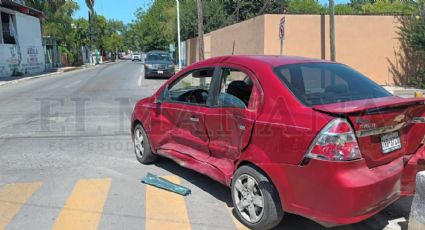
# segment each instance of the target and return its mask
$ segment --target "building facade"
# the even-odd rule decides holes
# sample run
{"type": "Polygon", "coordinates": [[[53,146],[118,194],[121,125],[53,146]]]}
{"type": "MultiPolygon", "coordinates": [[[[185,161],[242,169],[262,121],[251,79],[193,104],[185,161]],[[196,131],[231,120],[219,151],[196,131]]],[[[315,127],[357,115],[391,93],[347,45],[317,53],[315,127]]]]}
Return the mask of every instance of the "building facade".
{"type": "Polygon", "coordinates": [[[0,0],[0,29],[1,33],[0,40],[0,77],[17,76],[25,74],[31,74],[43,72],[45,69],[45,57],[42,42],[42,37],[40,20],[41,20],[43,16],[42,12],[30,8],[25,6],[22,1],[0,0]]]}
{"type": "MultiPolygon", "coordinates": [[[[257,17],[210,32],[204,36],[204,49],[206,58],[227,55],[280,55],[279,25],[281,20],[285,16],[285,39],[283,45],[283,55],[300,56],[328,60],[330,59],[329,24],[329,16],[325,15],[262,15],[257,17]]],[[[402,71],[403,61],[403,50],[399,38],[398,32],[401,25],[399,18],[395,16],[335,15],[336,61],[349,65],[381,85],[394,85],[397,81],[396,71],[402,71]]],[[[186,40],[186,61],[190,64],[198,60],[197,38],[186,40]]]]}

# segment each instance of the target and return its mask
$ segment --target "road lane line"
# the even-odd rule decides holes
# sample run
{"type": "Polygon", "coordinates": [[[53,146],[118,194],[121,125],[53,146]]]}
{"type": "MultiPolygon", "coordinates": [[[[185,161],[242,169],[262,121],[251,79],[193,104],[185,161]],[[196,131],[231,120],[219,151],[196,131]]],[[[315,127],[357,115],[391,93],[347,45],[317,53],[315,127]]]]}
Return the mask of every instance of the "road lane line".
{"type": "Polygon", "coordinates": [[[71,83],[64,87],[65,88],[69,88],[74,86],[80,83],[81,81],[82,80],[77,80],[79,81],[76,81],[72,83],[71,83]]]}
{"type": "Polygon", "coordinates": [[[141,87],[142,79],[142,75],[140,75],[138,81],[138,86],[141,87]]]}
{"type": "Polygon", "coordinates": [[[144,67],[142,67],[141,70],[141,72],[138,79],[138,86],[141,87],[142,82],[142,78],[144,75],[144,67]]]}
{"type": "Polygon", "coordinates": [[[234,216],[233,211],[233,207],[228,207],[227,204],[225,204],[228,211],[234,223],[236,229],[239,230],[249,230],[249,228],[248,228],[244,225],[234,216]]]}
{"type": "Polygon", "coordinates": [[[110,188],[111,182],[110,177],[105,179],[87,179],[78,181],[73,190],[52,229],[57,230],[68,229],[66,230],[77,229],[92,230],[97,229],[101,218],[105,202],[110,188]]]}
{"type": "Polygon", "coordinates": [[[0,191],[0,230],[4,229],[8,224],[15,216],[32,195],[36,191],[42,186],[42,182],[35,182],[33,183],[25,183],[9,184],[4,186],[0,191]]]}
{"type": "MultiPolygon", "coordinates": [[[[191,229],[190,223],[184,197],[175,193],[156,188],[152,186],[146,185],[146,230],[154,230],[159,229],[163,230],[172,229],[191,229]]],[[[164,176],[164,178],[176,184],[180,184],[180,179],[176,176],[164,176]]]]}

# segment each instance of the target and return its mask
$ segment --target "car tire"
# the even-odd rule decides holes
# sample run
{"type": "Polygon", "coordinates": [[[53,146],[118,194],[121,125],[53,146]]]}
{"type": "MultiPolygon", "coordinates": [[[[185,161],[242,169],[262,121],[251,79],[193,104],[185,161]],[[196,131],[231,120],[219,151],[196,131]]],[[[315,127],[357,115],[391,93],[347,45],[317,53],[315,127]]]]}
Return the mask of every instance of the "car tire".
{"type": "Polygon", "coordinates": [[[254,166],[247,165],[243,165],[235,172],[231,187],[232,200],[237,218],[244,224],[251,229],[269,229],[274,227],[281,222],[284,214],[277,190],[268,177],[260,170],[254,166]]]}
{"type": "Polygon", "coordinates": [[[156,161],[157,157],[152,151],[150,143],[145,130],[144,129],[141,124],[137,124],[134,129],[133,137],[133,141],[135,150],[136,157],[139,162],[143,164],[148,164],[152,163],[156,161]]]}

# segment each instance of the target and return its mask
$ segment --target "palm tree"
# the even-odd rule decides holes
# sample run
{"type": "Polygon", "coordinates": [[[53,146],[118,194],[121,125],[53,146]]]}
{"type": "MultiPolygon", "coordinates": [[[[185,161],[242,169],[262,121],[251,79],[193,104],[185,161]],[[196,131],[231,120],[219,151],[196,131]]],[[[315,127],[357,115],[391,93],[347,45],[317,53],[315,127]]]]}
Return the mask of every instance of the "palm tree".
{"type": "Polygon", "coordinates": [[[45,16],[45,20],[42,21],[42,30],[44,35],[49,35],[64,40],[67,33],[70,29],[72,18],[71,16],[74,11],[78,9],[78,5],[73,2],[68,2],[65,0],[26,0],[25,4],[30,7],[39,10],[43,12],[45,16]]]}
{"type": "Polygon", "coordinates": [[[88,15],[89,13],[89,36],[90,46],[90,50],[92,49],[93,39],[93,33],[96,20],[95,15],[94,8],[95,0],[85,0],[87,6],[89,10],[88,15]]]}
{"type": "Polygon", "coordinates": [[[94,10],[94,8],[95,0],[85,0],[87,6],[92,13],[94,10]]]}

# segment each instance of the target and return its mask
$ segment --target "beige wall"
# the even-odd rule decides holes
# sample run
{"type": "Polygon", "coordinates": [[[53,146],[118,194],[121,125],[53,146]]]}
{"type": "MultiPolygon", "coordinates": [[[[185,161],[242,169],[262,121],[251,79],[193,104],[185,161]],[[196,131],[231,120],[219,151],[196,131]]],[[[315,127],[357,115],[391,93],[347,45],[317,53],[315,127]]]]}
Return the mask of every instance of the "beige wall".
{"type": "MultiPolygon", "coordinates": [[[[286,18],[285,28],[284,55],[290,55],[301,56],[322,59],[321,19],[322,15],[287,15],[286,18]]],[[[265,15],[265,29],[264,38],[265,45],[264,50],[264,54],[273,54],[280,55],[279,25],[282,15],[265,15]]]]}
{"type": "Polygon", "coordinates": [[[373,79],[380,84],[391,85],[394,83],[389,67],[391,62],[396,62],[394,51],[399,49],[399,42],[397,33],[399,24],[395,17],[391,16],[340,16],[336,18],[336,55],[337,61],[348,64],[373,79]]]}
{"type": "MultiPolygon", "coordinates": [[[[336,40],[336,55],[337,61],[351,66],[380,84],[385,85],[393,85],[393,77],[390,72],[390,62],[395,63],[396,58],[394,52],[399,46],[397,33],[398,21],[394,16],[344,16],[340,15],[335,18],[336,40]]],[[[234,54],[269,54],[276,55],[280,54],[279,23],[282,15],[264,15],[211,32],[205,39],[205,51],[209,51],[211,57],[226,55],[231,55],[234,41],[235,45],[234,54]]],[[[286,38],[284,44],[284,55],[302,56],[320,59],[329,59],[329,17],[318,15],[286,15],[286,38]]],[[[197,59],[190,53],[189,63],[193,63],[197,59]]],[[[195,40],[188,40],[189,44],[195,40]]]]}
{"type": "MultiPolygon", "coordinates": [[[[338,62],[345,63],[358,70],[380,84],[393,84],[393,78],[389,70],[389,61],[394,62],[396,59],[393,51],[398,50],[399,44],[397,33],[398,21],[394,16],[351,16],[339,15],[335,16],[336,58],[338,62]]],[[[303,56],[330,60],[329,35],[329,17],[318,15],[286,15],[286,38],[284,46],[284,55],[290,55],[303,56]]],[[[279,54],[280,50],[280,42],[278,36],[278,27],[282,15],[266,15],[265,24],[265,54],[279,54]]]]}
{"type": "MultiPolygon", "coordinates": [[[[199,60],[199,55],[198,42],[197,38],[194,38],[186,40],[186,59],[189,65],[199,60]]],[[[211,52],[211,35],[209,34],[205,34],[204,37],[204,55],[206,59],[212,57],[211,52]]]]}
{"type": "Polygon", "coordinates": [[[257,54],[259,55],[264,54],[264,16],[259,16],[246,21],[231,25],[215,31],[211,32],[211,53],[213,57],[221,56],[226,55],[231,55],[233,51],[235,55],[250,54],[257,54]]]}

